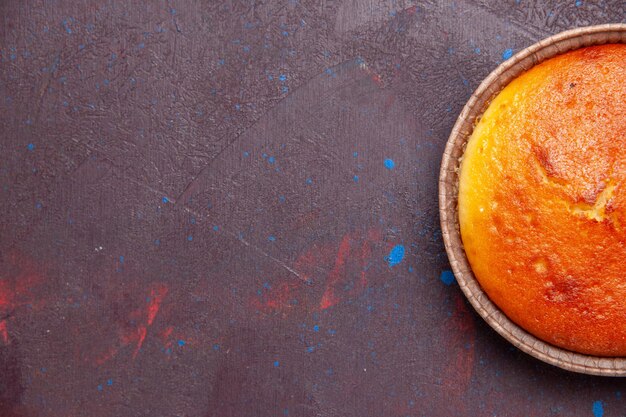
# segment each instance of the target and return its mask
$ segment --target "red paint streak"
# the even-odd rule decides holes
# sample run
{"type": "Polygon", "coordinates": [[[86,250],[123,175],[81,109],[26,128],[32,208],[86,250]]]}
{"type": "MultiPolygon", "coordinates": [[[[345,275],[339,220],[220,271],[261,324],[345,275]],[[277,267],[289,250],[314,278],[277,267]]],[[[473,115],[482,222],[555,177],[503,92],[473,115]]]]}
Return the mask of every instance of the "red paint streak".
{"type": "MultiPolygon", "coordinates": [[[[14,250],[6,254],[3,260],[2,271],[0,278],[0,317],[5,316],[12,316],[15,311],[21,307],[28,305],[34,308],[39,308],[43,306],[44,300],[36,297],[33,291],[39,287],[44,283],[44,276],[40,273],[37,265],[28,257],[20,252],[14,250]]],[[[0,323],[0,339],[6,344],[9,340],[8,333],[9,323],[13,318],[3,319],[0,323]]]]}
{"type": "Polygon", "coordinates": [[[9,338],[6,320],[2,320],[1,322],[0,320],[0,336],[5,345],[9,345],[9,338]]]}
{"type": "Polygon", "coordinates": [[[141,348],[146,337],[147,333],[147,326],[143,326],[138,329],[138,339],[136,347],[132,357],[135,359],[141,348]]]}
{"type": "Polygon", "coordinates": [[[27,304],[34,304],[37,306],[41,305],[32,293],[32,290],[44,282],[44,278],[39,272],[33,261],[17,251],[13,251],[7,255],[7,261],[6,270],[10,271],[4,280],[0,282],[0,312],[6,312],[27,304]]]}
{"type": "Polygon", "coordinates": [[[168,326],[162,333],[161,331],[160,337],[163,343],[166,344],[168,341],[173,331],[173,326],[168,326]]]}
{"type": "Polygon", "coordinates": [[[115,347],[111,347],[108,351],[96,357],[95,362],[97,365],[101,365],[105,363],[117,354],[118,350],[119,349],[115,347]]]}
{"type": "Polygon", "coordinates": [[[373,243],[380,241],[382,234],[380,229],[369,229],[366,239],[358,239],[357,234],[352,235],[348,234],[344,236],[340,244],[334,266],[329,275],[326,282],[326,288],[318,308],[322,310],[332,307],[341,301],[336,291],[351,279],[346,272],[346,262],[349,257],[350,259],[351,251],[350,241],[355,242],[361,240],[360,255],[360,276],[359,280],[354,287],[348,294],[354,296],[365,290],[368,284],[367,275],[367,266],[373,259],[373,243]]]}
{"type": "Polygon", "coordinates": [[[275,288],[264,291],[261,296],[252,296],[249,300],[250,307],[265,312],[283,311],[300,309],[313,310],[325,310],[341,302],[343,298],[356,296],[364,291],[368,285],[368,268],[370,264],[375,264],[376,257],[383,263],[384,254],[374,254],[375,244],[381,241],[382,233],[380,229],[371,229],[366,234],[355,232],[346,234],[342,237],[338,247],[332,244],[321,244],[317,243],[298,256],[292,267],[308,282],[324,282],[323,291],[320,297],[318,287],[314,285],[309,286],[295,280],[291,277],[285,282],[275,284],[275,288]],[[349,290],[345,290],[346,287],[353,287],[349,290]]]}
{"type": "Polygon", "coordinates": [[[305,280],[312,279],[313,281],[317,281],[321,278],[319,275],[322,269],[326,267],[329,263],[333,262],[336,253],[336,249],[334,245],[321,245],[323,246],[314,245],[298,257],[294,263],[294,269],[298,271],[303,276],[305,280]]]}
{"type": "Polygon", "coordinates": [[[164,284],[158,283],[151,286],[148,304],[145,310],[139,309],[132,312],[130,317],[139,317],[142,321],[136,329],[132,329],[121,336],[122,342],[126,344],[135,344],[135,349],[132,357],[135,359],[141,348],[144,342],[148,332],[148,329],[152,324],[159,310],[161,304],[169,289],[164,284]]]}
{"type": "Polygon", "coordinates": [[[339,300],[338,296],[335,293],[335,286],[340,279],[342,275],[344,275],[346,260],[350,252],[350,236],[345,234],[340,244],[334,266],[327,279],[326,285],[326,289],[322,297],[319,308],[323,310],[335,305],[339,300]]]}
{"type": "Polygon", "coordinates": [[[256,308],[260,310],[266,311],[279,310],[284,308],[293,307],[290,303],[294,298],[298,289],[302,287],[302,283],[281,283],[276,289],[272,290],[261,299],[255,297],[252,301],[252,305],[256,308]]]}
{"type": "Polygon", "coordinates": [[[168,288],[163,284],[157,284],[150,292],[150,302],[148,306],[148,325],[151,325],[155,318],[158,312],[163,299],[168,292],[168,288]]]}
{"type": "Polygon", "coordinates": [[[282,306],[287,303],[294,287],[294,285],[285,284],[283,283],[277,290],[274,296],[266,301],[265,305],[270,308],[276,309],[282,306]]]}
{"type": "MultiPolygon", "coordinates": [[[[135,322],[136,324],[132,326],[125,323],[121,328],[118,335],[118,345],[110,348],[104,353],[98,356],[94,361],[97,365],[101,365],[116,356],[120,349],[130,345],[134,345],[132,357],[135,360],[147,337],[149,329],[153,324],[168,291],[167,285],[160,283],[155,283],[150,286],[147,304],[145,307],[133,310],[129,314],[128,322],[135,322]]],[[[173,331],[170,327],[168,335],[173,331]]]]}

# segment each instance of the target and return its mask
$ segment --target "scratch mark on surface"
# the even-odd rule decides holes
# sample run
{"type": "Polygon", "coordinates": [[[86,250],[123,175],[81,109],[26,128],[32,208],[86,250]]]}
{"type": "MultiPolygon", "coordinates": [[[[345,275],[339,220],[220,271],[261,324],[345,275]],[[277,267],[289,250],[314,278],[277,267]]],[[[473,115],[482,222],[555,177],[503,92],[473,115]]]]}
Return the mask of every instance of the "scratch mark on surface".
{"type": "Polygon", "coordinates": [[[250,247],[276,263],[294,275],[302,281],[306,281],[306,279],[304,278],[295,270],[282,261],[272,256],[261,249],[255,245],[248,242],[244,239],[236,236],[237,240],[244,244],[246,247],[250,247]]]}
{"type": "MultiPolygon", "coordinates": [[[[297,271],[279,259],[276,258],[264,251],[257,246],[247,241],[243,238],[232,232],[225,231],[225,233],[229,235],[246,246],[254,250],[273,261],[286,270],[301,280],[306,282],[306,279],[297,271]]],[[[187,207],[183,207],[185,211],[195,216],[198,221],[202,220],[202,221],[206,220],[204,215],[193,210],[187,207]]]]}
{"type": "MultiPolygon", "coordinates": [[[[195,186],[214,162],[219,160],[221,155],[232,146],[240,140],[244,134],[262,122],[265,116],[276,109],[280,103],[293,95],[302,88],[306,87],[315,78],[323,76],[323,73],[316,73],[316,74],[303,81],[300,85],[296,87],[288,94],[283,97],[280,97],[274,106],[270,108],[252,122],[250,126],[246,127],[229,142],[227,142],[221,150],[204,166],[198,172],[183,188],[183,190],[176,199],[176,201],[180,201],[185,202],[195,186]]],[[[334,96],[337,92],[337,88],[327,95],[321,98],[321,104],[317,107],[322,108],[326,103],[325,98],[334,96]]],[[[315,112],[315,108],[309,110],[313,115],[315,112]]],[[[343,85],[340,87],[349,87],[349,83],[344,83],[348,85],[343,85]]],[[[304,107],[298,110],[308,111],[304,107]]],[[[350,62],[354,60],[350,60],[343,63],[350,62]]],[[[357,79],[354,84],[358,83],[357,79]]],[[[338,161],[342,161],[339,157],[338,161]]]]}

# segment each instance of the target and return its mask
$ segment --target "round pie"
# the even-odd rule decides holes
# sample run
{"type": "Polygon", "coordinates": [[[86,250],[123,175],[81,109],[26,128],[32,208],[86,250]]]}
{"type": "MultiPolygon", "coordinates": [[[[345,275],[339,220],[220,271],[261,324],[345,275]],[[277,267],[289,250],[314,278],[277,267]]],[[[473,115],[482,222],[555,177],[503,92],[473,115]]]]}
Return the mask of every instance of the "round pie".
{"type": "Polygon", "coordinates": [[[476,125],[461,162],[459,188],[459,220],[463,245],[475,276],[492,301],[514,322],[540,339],[569,350],[599,356],[626,356],[626,44],[608,44],[583,48],[554,57],[535,66],[511,82],[494,99],[476,125]]]}

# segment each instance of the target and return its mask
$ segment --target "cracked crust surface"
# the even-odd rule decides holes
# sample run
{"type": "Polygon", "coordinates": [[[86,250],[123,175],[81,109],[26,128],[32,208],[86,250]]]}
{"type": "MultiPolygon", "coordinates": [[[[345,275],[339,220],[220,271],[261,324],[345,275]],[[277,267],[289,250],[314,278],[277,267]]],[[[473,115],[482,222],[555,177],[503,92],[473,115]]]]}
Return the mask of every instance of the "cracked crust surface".
{"type": "Polygon", "coordinates": [[[459,188],[459,218],[463,244],[474,273],[487,294],[511,319],[534,335],[550,343],[573,351],[601,356],[626,356],[626,260],[626,62],[626,45],[611,44],[584,48],[555,57],[536,66],[510,83],[491,103],[472,134],[462,161],[459,188]]]}

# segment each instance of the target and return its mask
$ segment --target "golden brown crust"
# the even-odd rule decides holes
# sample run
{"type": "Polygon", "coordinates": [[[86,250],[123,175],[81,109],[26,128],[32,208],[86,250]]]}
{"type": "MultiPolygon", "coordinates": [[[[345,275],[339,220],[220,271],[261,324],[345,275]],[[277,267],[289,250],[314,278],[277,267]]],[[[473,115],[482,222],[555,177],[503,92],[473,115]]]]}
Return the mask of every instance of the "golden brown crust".
{"type": "Polygon", "coordinates": [[[461,167],[459,190],[459,216],[463,243],[474,273],[489,297],[514,321],[534,335],[553,344],[578,352],[602,356],[626,356],[626,45],[615,44],[584,48],[558,56],[536,66],[509,84],[493,101],[477,126],[468,144],[461,167]]]}

